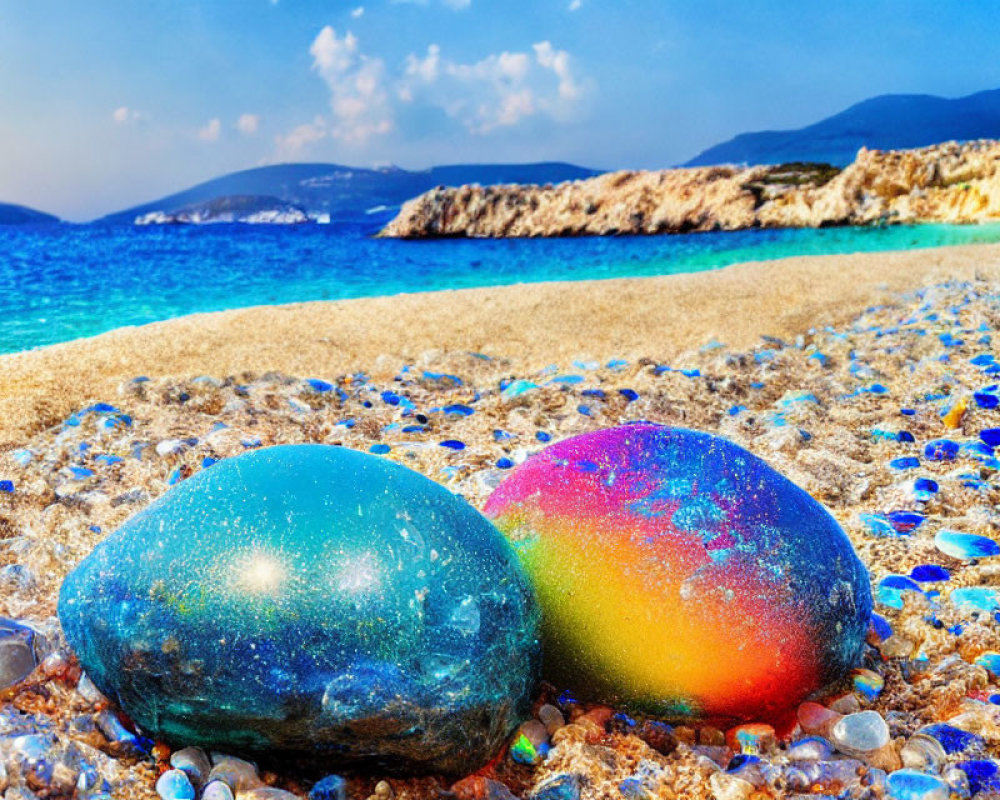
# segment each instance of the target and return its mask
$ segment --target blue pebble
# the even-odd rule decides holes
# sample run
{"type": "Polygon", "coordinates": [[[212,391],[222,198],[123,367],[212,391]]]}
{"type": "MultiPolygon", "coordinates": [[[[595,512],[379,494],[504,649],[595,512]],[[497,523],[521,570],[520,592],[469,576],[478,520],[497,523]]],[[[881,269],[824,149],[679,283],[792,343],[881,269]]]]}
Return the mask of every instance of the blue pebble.
{"type": "Polygon", "coordinates": [[[594,397],[600,399],[605,399],[606,395],[604,391],[600,389],[586,389],[581,392],[581,396],[594,397]]]}
{"type": "Polygon", "coordinates": [[[948,797],[951,791],[949,785],[940,777],[914,769],[906,768],[892,772],[886,779],[886,787],[889,797],[893,800],[925,800],[929,798],[948,797]]]}
{"type": "Polygon", "coordinates": [[[636,391],[629,388],[619,389],[619,394],[625,398],[627,402],[632,402],[636,401],[639,397],[639,395],[636,391]]]}
{"type": "Polygon", "coordinates": [[[511,440],[517,438],[515,434],[505,431],[501,429],[495,429],[493,432],[493,437],[495,442],[501,442],[511,440]]]}
{"type": "Polygon", "coordinates": [[[738,772],[752,765],[760,763],[761,760],[759,756],[751,754],[740,753],[733,756],[725,770],[730,773],[738,772]]]}
{"type": "Polygon", "coordinates": [[[957,768],[965,772],[969,780],[969,786],[971,793],[975,795],[981,792],[1000,792],[1000,767],[994,760],[971,760],[957,763],[957,768]]]}
{"type": "Polygon", "coordinates": [[[560,773],[542,782],[531,794],[532,800],[581,800],[581,777],[574,773],[560,773]]]}
{"type": "Polygon", "coordinates": [[[883,514],[859,513],[859,521],[865,526],[866,531],[870,534],[876,536],[895,536],[899,534],[892,524],[883,514]]]}
{"type": "Polygon", "coordinates": [[[218,460],[214,458],[206,456],[203,459],[201,464],[202,468],[206,468],[210,467],[218,462],[218,460]]]}
{"type": "Polygon", "coordinates": [[[505,457],[502,457],[496,462],[496,466],[500,469],[509,469],[514,466],[514,462],[509,458],[505,457]]]}
{"type": "Polygon", "coordinates": [[[561,375],[551,378],[548,383],[564,385],[575,385],[583,382],[584,378],[580,375],[561,375]]]}
{"type": "Polygon", "coordinates": [[[913,456],[907,456],[905,457],[900,457],[890,460],[889,464],[890,468],[901,471],[917,468],[920,466],[920,462],[918,458],[913,456]]]}
{"type": "Polygon", "coordinates": [[[950,580],[950,574],[948,570],[937,565],[919,565],[911,569],[910,578],[919,582],[937,582],[950,580]]]}
{"type": "Polygon", "coordinates": [[[919,584],[906,576],[898,575],[889,575],[881,580],[876,590],[876,601],[891,608],[902,609],[904,605],[903,592],[908,591],[914,591],[922,594],[919,584]]]}
{"type": "Polygon", "coordinates": [[[541,442],[545,443],[551,441],[552,436],[548,433],[543,431],[537,431],[536,434],[536,439],[541,442]]]}
{"type": "Polygon", "coordinates": [[[987,409],[995,409],[1000,403],[1000,398],[997,394],[985,392],[978,392],[973,395],[974,400],[980,408],[987,409]]]}
{"type": "Polygon", "coordinates": [[[618,795],[625,800],[647,800],[650,796],[642,781],[636,778],[626,778],[619,783],[618,788],[618,795]]]}
{"type": "Polygon", "coordinates": [[[984,536],[947,530],[940,530],[935,537],[935,546],[942,552],[954,558],[968,560],[995,556],[1000,555],[1000,546],[993,540],[984,536]]]}
{"type": "Polygon", "coordinates": [[[196,793],[187,775],[179,769],[172,769],[163,773],[155,783],[156,791],[163,800],[194,800],[196,793]]]}
{"type": "Polygon", "coordinates": [[[458,451],[465,449],[466,446],[465,443],[459,440],[455,440],[445,440],[440,442],[439,446],[453,450],[458,451]]]}
{"type": "Polygon", "coordinates": [[[1000,609],[1000,597],[995,589],[983,586],[965,587],[953,590],[950,596],[950,600],[955,606],[972,610],[992,612],[1000,609]]]}
{"type": "Polygon", "coordinates": [[[976,746],[983,745],[984,741],[981,737],[945,723],[939,723],[923,727],[919,732],[933,737],[941,744],[946,753],[950,754],[962,752],[976,746]]]}
{"type": "Polygon", "coordinates": [[[946,439],[938,439],[928,442],[925,446],[924,453],[927,458],[933,461],[950,461],[955,459],[959,451],[960,447],[956,442],[946,439]]]}
{"type": "Polygon", "coordinates": [[[994,448],[1000,446],[1000,428],[988,428],[980,431],[979,436],[982,441],[989,447],[994,448]]]}
{"type": "Polygon", "coordinates": [[[742,405],[735,405],[730,408],[727,413],[731,416],[735,416],[746,410],[746,406],[742,405]]]}
{"type": "Polygon", "coordinates": [[[881,642],[892,636],[893,632],[891,625],[886,618],[874,612],[871,616],[871,627],[877,637],[881,642]]]}
{"type": "Polygon", "coordinates": [[[334,386],[329,382],[318,379],[307,379],[306,382],[314,391],[321,393],[325,393],[333,390],[334,386]]]}
{"type": "Polygon", "coordinates": [[[937,493],[939,489],[938,483],[932,479],[928,478],[917,478],[914,482],[914,490],[917,492],[924,492],[932,494],[937,493]]]}
{"type": "Polygon", "coordinates": [[[897,437],[898,441],[906,443],[913,443],[915,440],[913,434],[908,431],[902,430],[904,431],[900,431],[897,437]]]}
{"type": "Polygon", "coordinates": [[[76,466],[70,466],[69,469],[74,478],[82,480],[91,477],[95,474],[94,471],[88,468],[76,466]]]}
{"type": "Polygon", "coordinates": [[[463,417],[471,415],[475,413],[474,409],[467,405],[461,404],[452,404],[444,407],[442,410],[446,415],[463,417]]]}
{"type": "Polygon", "coordinates": [[[379,455],[383,455],[389,453],[391,449],[390,445],[382,443],[374,443],[369,448],[369,452],[373,454],[379,455]]]}
{"type": "Polygon", "coordinates": [[[13,493],[15,490],[14,484],[12,480],[0,480],[0,492],[7,493],[13,493]]]}
{"type": "Polygon", "coordinates": [[[181,472],[179,468],[172,470],[167,479],[167,483],[172,486],[180,482],[181,478],[181,472]]]}
{"type": "Polygon", "coordinates": [[[976,366],[986,366],[995,363],[995,357],[990,353],[985,353],[976,356],[970,359],[970,363],[976,366]]]}
{"type": "Polygon", "coordinates": [[[586,416],[592,416],[592,412],[589,406],[580,403],[577,407],[578,414],[579,413],[586,416]]]}
{"type": "Polygon", "coordinates": [[[919,512],[903,511],[893,511],[886,515],[896,532],[901,533],[907,533],[911,532],[920,526],[925,520],[925,516],[919,512]]]}
{"type": "Polygon", "coordinates": [[[310,791],[308,796],[309,800],[346,800],[347,796],[347,787],[345,779],[338,775],[328,775],[317,782],[310,791]]]}

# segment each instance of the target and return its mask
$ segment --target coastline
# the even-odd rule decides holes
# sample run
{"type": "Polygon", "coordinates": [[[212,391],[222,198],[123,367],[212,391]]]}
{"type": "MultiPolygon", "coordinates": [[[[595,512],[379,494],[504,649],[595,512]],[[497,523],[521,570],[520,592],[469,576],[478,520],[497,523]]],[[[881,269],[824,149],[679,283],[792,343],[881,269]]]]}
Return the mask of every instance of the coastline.
{"type": "Polygon", "coordinates": [[[513,369],[533,369],[578,358],[652,358],[666,363],[714,339],[737,351],[752,346],[761,336],[794,337],[812,327],[843,322],[894,293],[948,280],[1000,279],[1000,243],[829,256],[806,256],[763,262],[749,262],[706,272],[656,277],[544,283],[249,308],[183,317],[0,357],[0,449],[9,449],[37,430],[55,424],[89,402],[114,402],[120,382],[138,376],[191,378],[202,374],[217,377],[277,371],[302,377],[330,378],[360,369],[376,377],[391,376],[400,364],[417,362],[429,352],[470,351],[506,358],[513,369]]]}

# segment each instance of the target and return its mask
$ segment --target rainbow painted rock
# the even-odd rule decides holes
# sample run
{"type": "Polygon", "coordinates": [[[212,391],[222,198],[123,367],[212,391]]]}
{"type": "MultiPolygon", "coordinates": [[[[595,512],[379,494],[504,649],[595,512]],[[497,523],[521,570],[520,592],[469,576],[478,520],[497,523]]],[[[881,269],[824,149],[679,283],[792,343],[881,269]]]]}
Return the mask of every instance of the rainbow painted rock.
{"type": "Polygon", "coordinates": [[[174,743],[312,762],[327,770],[337,763],[388,769],[467,772],[492,757],[527,712],[538,672],[538,606],[511,547],[488,521],[463,500],[419,474],[381,458],[331,446],[299,445],[264,449],[217,463],[173,488],[106,539],[64,580],[58,610],[67,638],[95,685],[120,704],[147,734],[174,743]]]}
{"type": "Polygon", "coordinates": [[[548,447],[516,469],[492,494],[484,509],[514,545],[535,586],[542,607],[543,677],[585,698],[615,703],[672,718],[757,719],[774,718],[858,664],[872,607],[868,575],[841,528],[815,500],[754,455],[724,439],[697,432],[642,423],[577,436],[548,447]]]}

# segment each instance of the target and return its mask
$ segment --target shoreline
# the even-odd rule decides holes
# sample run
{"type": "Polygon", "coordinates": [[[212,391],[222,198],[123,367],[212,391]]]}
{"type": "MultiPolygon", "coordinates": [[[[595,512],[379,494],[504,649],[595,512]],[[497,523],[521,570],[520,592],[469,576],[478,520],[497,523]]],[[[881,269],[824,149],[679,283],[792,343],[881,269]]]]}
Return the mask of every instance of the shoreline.
{"type": "Polygon", "coordinates": [[[948,280],[1000,279],[1000,244],[976,244],[949,247],[788,258],[731,265],[717,270],[655,277],[527,284],[248,308],[191,315],[137,327],[120,328],[100,335],[0,357],[0,449],[9,449],[39,429],[56,424],[87,403],[115,400],[119,383],[137,376],[191,378],[202,374],[218,377],[275,371],[302,377],[329,378],[359,369],[379,378],[391,374],[401,362],[416,362],[430,352],[473,351],[508,359],[511,369],[534,369],[575,358],[652,358],[667,362],[714,339],[734,350],[747,349],[763,336],[794,337],[811,327],[840,323],[896,293],[948,280]]]}

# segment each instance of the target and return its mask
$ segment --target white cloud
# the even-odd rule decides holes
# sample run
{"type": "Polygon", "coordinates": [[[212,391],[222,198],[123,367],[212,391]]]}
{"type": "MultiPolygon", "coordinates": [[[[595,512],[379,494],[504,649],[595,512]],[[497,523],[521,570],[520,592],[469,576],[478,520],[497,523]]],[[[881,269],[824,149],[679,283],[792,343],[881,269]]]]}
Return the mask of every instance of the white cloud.
{"type": "Polygon", "coordinates": [[[318,115],[314,118],[313,122],[300,125],[285,135],[276,135],[275,140],[279,158],[286,159],[298,157],[305,150],[307,146],[328,136],[329,132],[327,122],[323,117],[318,115]]]}
{"type": "Polygon", "coordinates": [[[112,113],[112,118],[115,123],[121,125],[138,122],[146,119],[146,115],[142,112],[130,108],[126,106],[122,106],[115,109],[112,113]]]}
{"type": "Polygon", "coordinates": [[[221,130],[221,122],[219,118],[213,118],[202,128],[197,131],[197,137],[203,141],[212,142],[219,140],[221,130]]]}
{"type": "Polygon", "coordinates": [[[403,76],[397,87],[397,98],[406,103],[421,102],[441,108],[447,115],[460,121],[471,133],[486,134],[498,128],[516,125],[524,119],[542,113],[555,117],[562,117],[582,95],[582,88],[574,77],[568,52],[555,49],[549,41],[533,44],[533,53],[506,51],[488,56],[469,65],[443,58],[438,44],[430,45],[423,58],[412,54],[404,61],[403,76]]]}
{"type": "Polygon", "coordinates": [[[331,26],[326,26],[319,33],[309,49],[314,60],[313,67],[327,84],[330,92],[330,104],[333,117],[329,135],[347,142],[362,143],[372,136],[387,133],[392,129],[392,116],[384,83],[385,66],[381,59],[370,57],[360,52],[357,38],[349,31],[340,39],[331,26]]]}
{"type": "Polygon", "coordinates": [[[360,6],[355,8],[351,12],[351,17],[355,19],[362,17],[365,11],[364,6],[360,6]]]}
{"type": "Polygon", "coordinates": [[[580,9],[582,5],[582,0],[571,0],[571,1],[568,7],[568,11],[576,11],[580,9]]]}
{"type": "Polygon", "coordinates": [[[261,118],[258,114],[244,113],[237,120],[236,127],[239,132],[245,135],[253,135],[258,131],[261,118]]]}
{"type": "Polygon", "coordinates": [[[544,41],[533,45],[537,61],[540,66],[553,72],[558,78],[558,92],[560,97],[566,100],[574,100],[578,98],[581,92],[581,88],[575,81],[571,72],[568,52],[563,50],[555,50],[549,41],[544,41]]]}
{"type": "Polygon", "coordinates": [[[363,53],[358,38],[349,31],[340,36],[331,26],[324,26],[310,46],[314,70],[328,86],[330,112],[275,138],[279,158],[295,158],[312,144],[329,137],[358,147],[393,130],[399,113],[405,108],[437,108],[472,134],[483,135],[519,124],[529,118],[543,116],[562,121],[574,112],[585,93],[569,53],[545,41],[534,44],[530,50],[493,53],[473,62],[463,63],[446,57],[438,44],[430,44],[423,55],[409,54],[397,72],[390,75],[383,60],[363,53]]]}

